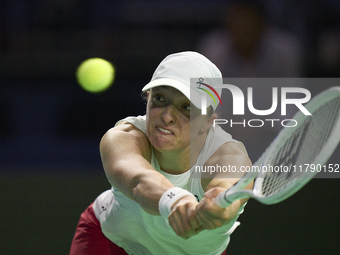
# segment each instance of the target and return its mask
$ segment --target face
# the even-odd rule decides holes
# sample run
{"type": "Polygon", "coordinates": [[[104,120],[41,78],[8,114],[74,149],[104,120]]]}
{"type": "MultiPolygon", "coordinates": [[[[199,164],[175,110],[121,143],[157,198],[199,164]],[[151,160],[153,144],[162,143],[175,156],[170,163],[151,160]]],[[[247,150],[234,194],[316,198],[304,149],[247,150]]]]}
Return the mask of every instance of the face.
{"type": "Polygon", "coordinates": [[[191,105],[189,100],[178,90],[168,86],[160,86],[152,89],[148,94],[147,114],[146,115],[147,134],[150,141],[154,148],[155,149],[161,152],[170,151],[179,153],[190,149],[190,137],[194,141],[203,137],[206,132],[209,128],[211,124],[209,121],[211,117],[200,115],[201,110],[191,105]]]}

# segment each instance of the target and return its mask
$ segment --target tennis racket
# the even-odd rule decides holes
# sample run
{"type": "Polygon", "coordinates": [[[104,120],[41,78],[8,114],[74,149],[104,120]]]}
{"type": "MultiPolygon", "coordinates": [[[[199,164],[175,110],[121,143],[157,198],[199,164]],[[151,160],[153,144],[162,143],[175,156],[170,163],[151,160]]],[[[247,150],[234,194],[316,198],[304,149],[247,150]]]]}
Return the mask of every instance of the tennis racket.
{"type": "Polygon", "coordinates": [[[305,106],[312,115],[305,115],[300,111],[292,118],[297,121],[288,125],[293,127],[285,127],[273,141],[254,165],[252,169],[241,178],[234,186],[218,195],[214,202],[221,207],[226,208],[236,200],[244,198],[253,198],[264,204],[273,204],[281,202],[294,194],[310,181],[322,168],[337,147],[340,139],[340,87],[333,87],[320,93],[308,103],[305,106]],[[253,190],[243,190],[249,183],[254,180],[253,190]]]}

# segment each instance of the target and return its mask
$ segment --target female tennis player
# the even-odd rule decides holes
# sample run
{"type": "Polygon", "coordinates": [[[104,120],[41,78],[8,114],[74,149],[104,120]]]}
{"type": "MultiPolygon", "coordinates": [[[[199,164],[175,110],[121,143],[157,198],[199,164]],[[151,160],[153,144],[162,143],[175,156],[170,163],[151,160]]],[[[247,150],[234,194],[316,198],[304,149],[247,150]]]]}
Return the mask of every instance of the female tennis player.
{"type": "MultiPolygon", "coordinates": [[[[81,215],[71,247],[70,255],[99,254],[103,255],[116,254],[225,254],[232,233],[239,224],[237,220],[245,205],[246,199],[236,201],[226,208],[221,208],[212,201],[219,193],[232,186],[238,179],[230,173],[224,173],[223,178],[217,175],[210,178],[203,178],[202,173],[195,171],[195,166],[234,166],[238,168],[252,165],[243,144],[235,140],[218,126],[212,127],[213,121],[216,117],[215,110],[217,106],[213,97],[206,95],[207,101],[206,115],[201,114],[201,103],[194,100],[193,94],[202,95],[207,92],[190,83],[190,78],[211,81],[211,86],[222,83],[222,75],[218,68],[201,54],[194,52],[183,52],[167,56],[156,69],[150,82],[142,89],[146,94],[147,104],[145,116],[129,117],[120,121],[103,136],[100,145],[101,156],[104,170],[112,188],[102,193],[81,215]]],[[[251,189],[251,183],[247,188],[251,189]]]]}

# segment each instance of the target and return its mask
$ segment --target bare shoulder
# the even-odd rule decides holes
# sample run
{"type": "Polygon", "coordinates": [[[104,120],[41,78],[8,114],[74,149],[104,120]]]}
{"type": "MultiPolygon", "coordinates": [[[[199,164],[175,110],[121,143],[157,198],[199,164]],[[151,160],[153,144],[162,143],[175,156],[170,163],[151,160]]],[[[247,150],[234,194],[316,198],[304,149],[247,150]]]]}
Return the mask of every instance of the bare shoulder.
{"type": "Polygon", "coordinates": [[[245,160],[249,160],[247,153],[245,150],[244,146],[239,143],[235,142],[228,142],[219,147],[210,158],[208,161],[214,161],[221,158],[221,157],[228,156],[236,156],[245,160]]]}
{"type": "Polygon", "coordinates": [[[129,122],[122,122],[122,123],[108,130],[103,137],[104,138],[110,138],[121,135],[129,136],[138,138],[143,139],[147,139],[147,136],[140,130],[129,122]]]}
{"type": "Polygon", "coordinates": [[[101,152],[110,149],[113,145],[123,150],[129,150],[133,151],[137,150],[140,151],[145,158],[149,158],[151,154],[150,155],[151,149],[151,145],[146,134],[130,123],[124,122],[119,125],[112,128],[107,131],[102,138],[100,144],[100,148],[101,152]]]}
{"type": "MultiPolygon", "coordinates": [[[[205,166],[217,166],[215,165],[224,166],[230,166],[239,169],[244,166],[251,166],[251,162],[247,154],[243,145],[239,143],[235,142],[228,142],[219,147],[210,158],[206,161],[205,166]]],[[[212,174],[210,178],[202,178],[201,183],[204,190],[210,189],[210,188],[222,185],[224,188],[228,188],[234,184],[237,180],[237,179],[234,173],[222,172],[224,173],[217,173],[212,174]]]]}

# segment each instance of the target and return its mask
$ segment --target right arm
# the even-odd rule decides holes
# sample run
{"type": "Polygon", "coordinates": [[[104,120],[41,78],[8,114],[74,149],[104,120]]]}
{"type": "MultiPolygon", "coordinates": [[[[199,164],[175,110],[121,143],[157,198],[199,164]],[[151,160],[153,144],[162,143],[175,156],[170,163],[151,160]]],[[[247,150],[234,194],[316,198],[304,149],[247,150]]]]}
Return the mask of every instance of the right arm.
{"type": "MultiPolygon", "coordinates": [[[[148,213],[154,215],[160,215],[158,206],[161,196],[168,190],[174,187],[172,183],[165,177],[154,169],[151,164],[151,145],[146,135],[131,124],[125,123],[109,130],[103,137],[100,144],[100,152],[105,173],[110,183],[127,197],[135,201],[148,213]]],[[[185,239],[197,234],[201,230],[195,217],[195,210],[198,202],[190,196],[185,196],[176,202],[171,206],[172,211],[169,217],[169,224],[177,235],[185,239]]]]}
{"type": "Polygon", "coordinates": [[[100,143],[100,153],[105,173],[110,183],[127,197],[135,201],[147,212],[154,215],[160,215],[158,207],[158,203],[164,192],[173,187],[170,181],[152,167],[150,163],[151,159],[151,146],[146,135],[131,124],[124,123],[109,130],[103,137],[100,143]]]}

